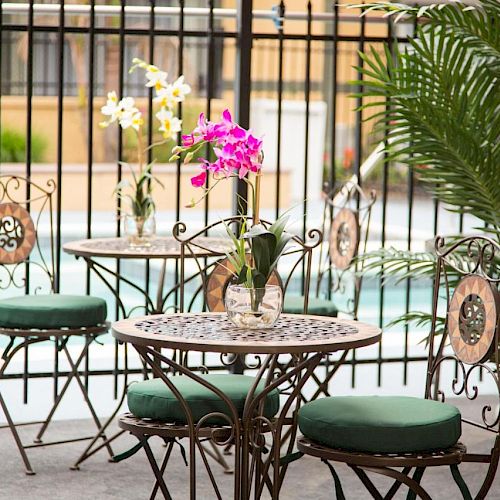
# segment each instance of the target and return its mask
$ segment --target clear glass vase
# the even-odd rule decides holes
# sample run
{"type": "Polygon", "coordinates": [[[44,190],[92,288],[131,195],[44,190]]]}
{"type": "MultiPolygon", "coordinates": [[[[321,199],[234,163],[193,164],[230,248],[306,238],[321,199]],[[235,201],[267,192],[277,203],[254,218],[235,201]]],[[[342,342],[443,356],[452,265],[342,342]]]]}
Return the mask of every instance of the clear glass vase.
{"type": "Polygon", "coordinates": [[[126,215],[124,218],[124,232],[129,241],[129,245],[132,247],[150,247],[156,234],[156,223],[154,215],[151,215],[147,217],[143,216],[126,215]]]}
{"type": "Polygon", "coordinates": [[[283,304],[283,294],[280,286],[276,285],[268,285],[264,288],[249,288],[239,285],[229,285],[226,290],[225,299],[225,305],[226,311],[231,322],[237,327],[242,328],[259,329],[270,328],[275,324],[281,313],[283,304]]]}

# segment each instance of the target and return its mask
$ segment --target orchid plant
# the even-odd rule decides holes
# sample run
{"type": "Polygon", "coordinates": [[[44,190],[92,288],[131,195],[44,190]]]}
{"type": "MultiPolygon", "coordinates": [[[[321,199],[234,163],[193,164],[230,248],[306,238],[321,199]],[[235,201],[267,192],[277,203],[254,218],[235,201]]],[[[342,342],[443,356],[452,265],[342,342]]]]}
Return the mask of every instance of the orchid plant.
{"type": "Polygon", "coordinates": [[[181,130],[182,122],[175,113],[175,109],[179,103],[185,101],[186,95],[191,92],[191,88],[184,80],[184,75],[180,77],[172,83],[167,82],[168,74],[157,67],[138,58],[134,58],[129,73],[140,69],[144,71],[146,81],[145,86],[154,90],[153,102],[159,107],[155,115],[159,125],[158,130],[164,138],[160,141],[144,147],[143,116],[133,97],[123,97],[119,100],[115,90],[107,93],[107,102],[101,109],[102,114],[107,118],[99,125],[105,129],[116,122],[123,130],[131,129],[135,132],[137,140],[137,159],[139,170],[138,175],[130,165],[128,165],[132,173],[132,183],[126,178],[118,184],[115,191],[120,198],[127,198],[130,203],[130,208],[134,217],[146,219],[154,212],[155,206],[152,196],[153,180],[163,187],[161,183],[152,173],[153,162],[147,163],[146,160],[148,151],[169,141],[181,130]],[[132,194],[123,193],[126,188],[132,189],[132,194]]]}
{"type": "MultiPolygon", "coordinates": [[[[184,163],[188,163],[202,150],[212,151],[212,155],[197,158],[201,169],[200,173],[191,178],[191,183],[194,187],[203,189],[204,193],[197,201],[191,201],[191,208],[201,202],[218,183],[228,178],[237,178],[246,182],[251,189],[253,201],[253,226],[247,230],[247,221],[244,220],[238,235],[226,224],[226,229],[235,247],[226,255],[234,270],[234,283],[249,288],[263,290],[292,236],[284,230],[289,217],[282,217],[268,227],[262,224],[259,217],[260,195],[260,181],[262,173],[263,151],[263,142],[250,131],[234,122],[228,109],[223,112],[220,122],[208,121],[203,113],[199,116],[197,127],[190,134],[182,136],[182,144],[174,148],[171,160],[184,157],[184,163]],[[215,181],[209,187],[207,181],[210,176],[215,181]],[[251,250],[251,259],[247,258],[248,244],[251,250]]],[[[262,299],[257,297],[256,302],[262,299]]]]}

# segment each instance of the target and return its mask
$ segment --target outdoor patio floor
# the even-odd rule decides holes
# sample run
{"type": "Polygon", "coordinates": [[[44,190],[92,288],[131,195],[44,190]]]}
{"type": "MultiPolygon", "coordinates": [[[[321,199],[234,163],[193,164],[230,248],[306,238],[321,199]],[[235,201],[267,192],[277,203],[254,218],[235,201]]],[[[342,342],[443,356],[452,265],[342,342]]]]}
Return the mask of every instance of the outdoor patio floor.
{"type": "MultiPolygon", "coordinates": [[[[24,474],[21,462],[8,429],[0,429],[0,448],[2,455],[0,478],[0,499],[19,500],[29,499],[46,500],[109,500],[113,499],[128,500],[138,500],[148,498],[153,482],[153,477],[143,451],[130,458],[118,464],[108,463],[106,455],[101,452],[83,464],[80,471],[70,471],[69,467],[84,447],[83,442],[28,451],[37,475],[29,477],[24,474]]],[[[305,457],[290,466],[280,498],[288,500],[311,499],[334,499],[333,484],[329,471],[319,460],[305,457]]],[[[422,482],[433,499],[456,499],[461,498],[448,469],[427,470],[422,482]]],[[[166,480],[174,499],[187,499],[187,470],[176,447],[167,471],[166,480]]],[[[93,426],[90,420],[55,421],[47,436],[47,440],[54,436],[58,439],[93,432],[93,426]]],[[[368,495],[355,475],[343,466],[338,466],[347,499],[368,499],[368,495]]],[[[472,451],[487,452],[493,436],[466,426],[463,441],[472,451]]],[[[485,466],[466,463],[460,468],[474,495],[484,475],[485,466]]],[[[199,499],[216,498],[199,461],[199,499]]],[[[232,499],[231,476],[224,474],[221,468],[215,466],[214,471],[222,483],[223,499],[232,499]]],[[[132,437],[125,436],[116,443],[115,451],[120,452],[137,441],[132,437]]],[[[500,475],[498,475],[487,499],[500,499],[500,475]]],[[[158,459],[162,454],[162,445],[158,439],[151,439],[152,445],[158,459]]],[[[25,427],[20,432],[26,441],[33,437],[33,428],[25,427]]],[[[397,498],[406,498],[406,490],[402,488],[397,498]]],[[[375,480],[377,484],[389,484],[384,478],[375,480]]]]}

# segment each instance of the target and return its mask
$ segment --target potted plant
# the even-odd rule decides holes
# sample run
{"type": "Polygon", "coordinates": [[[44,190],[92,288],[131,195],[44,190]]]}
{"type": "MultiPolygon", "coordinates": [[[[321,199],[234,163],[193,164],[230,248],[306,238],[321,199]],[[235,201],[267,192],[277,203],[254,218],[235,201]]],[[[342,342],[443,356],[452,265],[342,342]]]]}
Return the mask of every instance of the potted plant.
{"type": "Polygon", "coordinates": [[[260,187],[263,157],[262,140],[233,121],[229,110],[225,110],[219,122],[206,121],[204,114],[200,114],[197,126],[190,134],[182,136],[182,144],[174,148],[171,160],[184,156],[184,163],[190,162],[200,150],[213,152],[206,157],[199,158],[201,172],[190,180],[192,185],[205,191],[198,201],[193,200],[189,206],[195,206],[220,182],[230,178],[238,178],[247,183],[251,193],[253,214],[252,218],[243,218],[240,229],[236,234],[229,226],[225,226],[233,243],[233,248],[227,252],[228,259],[234,269],[232,282],[226,290],[225,303],[229,318],[237,327],[254,328],[264,328],[273,326],[282,311],[283,296],[281,286],[268,284],[271,275],[276,271],[279,260],[292,236],[284,230],[289,217],[283,216],[272,224],[262,223],[259,216],[260,198],[260,187]],[[206,188],[208,175],[214,180],[210,188],[206,188]]]}
{"type": "Polygon", "coordinates": [[[128,207],[126,213],[121,215],[124,221],[124,231],[128,238],[131,246],[149,246],[156,233],[155,204],[152,194],[154,184],[164,185],[153,175],[152,168],[155,160],[147,164],[146,160],[148,151],[169,141],[181,130],[181,121],[175,114],[174,109],[179,103],[185,101],[185,96],[191,92],[190,86],[184,82],[184,77],[180,76],[175,82],[171,83],[167,81],[168,74],[155,66],[135,58],[129,72],[133,72],[138,68],[145,71],[146,87],[154,89],[155,95],[152,101],[160,107],[155,114],[163,139],[159,142],[144,147],[144,133],[143,128],[144,122],[141,111],[137,107],[133,97],[124,97],[119,100],[115,91],[108,92],[106,105],[101,108],[101,112],[107,118],[99,125],[105,128],[116,122],[124,130],[132,130],[136,135],[138,172],[136,173],[134,166],[121,162],[130,168],[133,180],[123,179],[115,188],[116,195],[122,200],[126,200],[128,207]]]}

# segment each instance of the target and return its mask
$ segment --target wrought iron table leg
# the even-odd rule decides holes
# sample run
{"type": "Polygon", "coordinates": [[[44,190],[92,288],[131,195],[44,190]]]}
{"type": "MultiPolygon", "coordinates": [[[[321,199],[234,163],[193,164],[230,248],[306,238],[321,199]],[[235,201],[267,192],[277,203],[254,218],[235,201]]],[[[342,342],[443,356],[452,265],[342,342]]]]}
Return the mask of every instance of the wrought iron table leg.
{"type": "Polygon", "coordinates": [[[254,463],[262,461],[263,465],[257,467],[260,477],[255,486],[262,490],[261,483],[271,481],[271,496],[273,500],[277,500],[285,475],[287,464],[281,464],[282,435],[284,428],[288,425],[286,417],[292,405],[300,400],[302,388],[321,360],[323,354],[316,354],[311,356],[298,359],[295,366],[291,370],[286,370],[276,378],[274,372],[278,365],[278,355],[269,355],[262,364],[257,374],[253,388],[248,394],[242,419],[245,425],[242,437],[241,464],[241,496],[243,500],[249,500],[251,495],[252,479],[250,472],[253,467],[249,460],[250,455],[254,463]],[[286,401],[277,417],[272,422],[262,416],[262,410],[258,411],[258,416],[252,419],[248,417],[264,403],[266,396],[273,390],[290,383],[295,378],[292,392],[288,395],[286,401]],[[264,449],[261,442],[256,441],[259,429],[268,430],[273,442],[270,451],[266,460],[262,460],[264,449]],[[265,389],[255,396],[255,390],[267,371],[265,389]],[[250,453],[253,448],[254,454],[250,453]]]}

